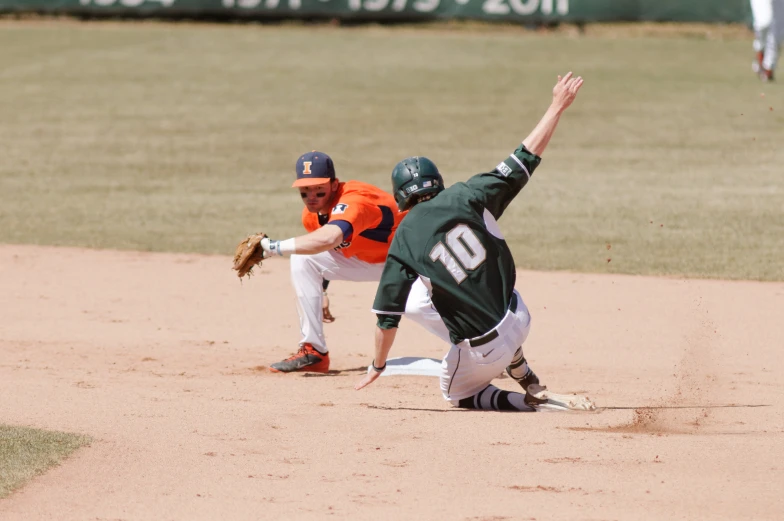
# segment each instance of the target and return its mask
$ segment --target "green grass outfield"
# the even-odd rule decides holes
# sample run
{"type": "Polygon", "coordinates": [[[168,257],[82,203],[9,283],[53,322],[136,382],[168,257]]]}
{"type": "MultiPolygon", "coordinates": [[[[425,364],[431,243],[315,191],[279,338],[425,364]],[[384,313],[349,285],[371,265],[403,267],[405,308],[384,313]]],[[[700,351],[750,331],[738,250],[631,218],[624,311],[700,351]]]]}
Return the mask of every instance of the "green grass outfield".
{"type": "Polygon", "coordinates": [[[707,38],[696,35],[640,35],[610,32],[577,36],[568,32],[542,33],[511,29],[441,30],[437,28],[226,25],[142,23],[4,22],[0,24],[0,242],[83,246],[101,248],[229,254],[242,235],[262,230],[279,239],[301,233],[300,202],[292,183],[294,162],[302,152],[317,148],[333,156],[340,178],[364,180],[387,188],[394,163],[409,155],[429,155],[451,183],[492,168],[524,138],[547,107],[556,74],[572,70],[587,79],[582,94],[564,118],[533,180],[500,221],[520,268],[769,280],[784,279],[784,84],[761,85],[751,73],[751,37],[707,38]]]}
{"type": "Polygon", "coordinates": [[[17,427],[0,424],[0,499],[4,498],[27,481],[56,465],[74,451],[90,442],[89,438],[85,436],[67,433],[47,431],[25,427],[17,427]]]}

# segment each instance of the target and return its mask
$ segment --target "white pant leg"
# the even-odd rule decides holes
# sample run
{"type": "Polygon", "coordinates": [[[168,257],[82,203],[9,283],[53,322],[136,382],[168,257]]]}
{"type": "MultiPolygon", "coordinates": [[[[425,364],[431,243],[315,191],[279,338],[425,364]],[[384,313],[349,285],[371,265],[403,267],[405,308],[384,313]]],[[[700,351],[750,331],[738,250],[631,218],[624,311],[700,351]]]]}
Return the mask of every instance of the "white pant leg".
{"type": "Polygon", "coordinates": [[[778,59],[780,44],[781,33],[784,28],[784,0],[751,0],[751,5],[755,35],[753,46],[755,51],[763,51],[763,59],[762,66],[768,70],[774,70],[778,59]]]}
{"type": "Polygon", "coordinates": [[[776,36],[775,31],[772,29],[767,31],[762,66],[767,70],[773,71],[776,67],[779,56],[780,48],[780,41],[776,36]]]}
{"type": "Polygon", "coordinates": [[[755,52],[764,52],[766,44],[767,38],[768,28],[762,29],[755,29],[754,32],[753,48],[755,52]]]}
{"type": "Polygon", "coordinates": [[[355,258],[347,258],[341,254],[331,250],[313,255],[292,255],[290,262],[292,284],[295,290],[302,337],[299,344],[310,343],[319,351],[324,353],[328,351],[323,331],[322,292],[322,279],[362,282],[360,281],[379,281],[383,268],[383,264],[371,264],[355,258]]]}
{"type": "Polygon", "coordinates": [[[753,47],[755,52],[765,51],[767,36],[773,19],[772,0],[751,0],[751,5],[753,24],[755,35],[753,43],[753,47]]]}
{"type": "Polygon", "coordinates": [[[763,51],[764,55],[762,64],[765,69],[773,71],[776,67],[779,57],[782,38],[784,38],[784,0],[772,0],[771,13],[770,22],[763,41],[764,47],[763,51]]]}
{"type": "Polygon", "coordinates": [[[753,22],[753,27],[755,31],[766,30],[770,27],[773,19],[773,0],[751,0],[751,6],[753,22]]]}
{"type": "Polygon", "coordinates": [[[405,317],[415,322],[424,328],[429,332],[446,342],[451,343],[448,331],[442,319],[433,305],[431,300],[430,291],[420,278],[413,284],[406,303],[405,313],[405,317]]]}
{"type": "Polygon", "coordinates": [[[525,341],[530,330],[531,317],[527,308],[519,294],[515,291],[518,302],[517,311],[513,314],[509,313],[496,328],[499,337],[479,347],[470,347],[468,341],[462,342],[459,346],[453,345],[443,360],[440,382],[442,393],[445,399],[456,406],[460,400],[474,395],[489,385],[493,379],[500,375],[510,363],[516,351],[525,341]]]}

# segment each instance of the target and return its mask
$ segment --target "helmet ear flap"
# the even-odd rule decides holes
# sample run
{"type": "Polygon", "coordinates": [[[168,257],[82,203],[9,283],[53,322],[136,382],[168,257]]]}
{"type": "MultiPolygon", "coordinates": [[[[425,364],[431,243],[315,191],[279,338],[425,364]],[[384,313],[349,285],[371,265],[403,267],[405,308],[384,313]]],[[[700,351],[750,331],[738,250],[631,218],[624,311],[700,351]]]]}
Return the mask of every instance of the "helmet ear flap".
{"type": "Polygon", "coordinates": [[[406,202],[405,199],[405,194],[403,190],[397,190],[394,194],[394,198],[397,204],[400,211],[403,211],[406,202]]]}
{"type": "Polygon", "coordinates": [[[404,211],[408,206],[408,197],[409,195],[405,189],[415,177],[412,174],[409,162],[410,162],[411,157],[398,163],[392,173],[392,187],[394,197],[400,211],[404,211]]]}
{"type": "Polygon", "coordinates": [[[413,192],[411,193],[407,193],[406,189],[401,187],[395,194],[395,199],[397,203],[399,211],[404,211],[408,209],[412,206],[412,200],[414,196],[413,192]]]}

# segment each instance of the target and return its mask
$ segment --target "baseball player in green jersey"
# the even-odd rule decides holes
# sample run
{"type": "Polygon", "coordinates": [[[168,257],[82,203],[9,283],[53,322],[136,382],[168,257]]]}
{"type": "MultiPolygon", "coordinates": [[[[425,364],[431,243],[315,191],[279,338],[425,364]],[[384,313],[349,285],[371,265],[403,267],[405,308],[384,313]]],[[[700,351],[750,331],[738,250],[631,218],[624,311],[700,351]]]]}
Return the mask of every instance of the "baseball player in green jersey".
{"type": "Polygon", "coordinates": [[[390,247],[373,306],[378,318],[375,340],[375,358],[364,377],[354,388],[360,389],[375,381],[384,370],[411,287],[420,278],[431,292],[433,303],[449,332],[452,346],[442,362],[441,389],[444,397],[454,405],[465,408],[511,411],[533,411],[546,403],[557,408],[589,410],[595,408],[588,398],[575,395],[556,395],[543,387],[523,356],[522,345],[528,335],[531,319],[525,303],[514,287],[516,277],[514,260],[497,223],[511,201],[529,181],[563,113],[571,104],[583,83],[582,77],[573,78],[571,72],[556,81],[551,105],[539,123],[517,149],[490,172],[476,175],[447,189],[435,164],[425,157],[411,157],[400,162],[392,172],[393,191],[399,209],[410,211],[400,225],[390,247]],[[525,394],[500,390],[490,382],[504,370],[524,388],[525,394]]]}

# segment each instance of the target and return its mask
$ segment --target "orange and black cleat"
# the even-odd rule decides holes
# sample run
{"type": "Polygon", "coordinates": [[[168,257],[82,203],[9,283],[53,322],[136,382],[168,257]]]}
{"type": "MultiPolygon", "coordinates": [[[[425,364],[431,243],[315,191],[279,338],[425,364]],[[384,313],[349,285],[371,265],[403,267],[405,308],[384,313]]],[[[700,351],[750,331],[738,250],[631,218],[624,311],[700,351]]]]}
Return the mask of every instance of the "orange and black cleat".
{"type": "Polygon", "coordinates": [[[298,371],[307,372],[328,373],[330,362],[329,353],[323,354],[314,349],[312,345],[308,343],[303,343],[294,355],[280,362],[275,363],[270,366],[271,372],[283,372],[285,373],[298,371]]]}

